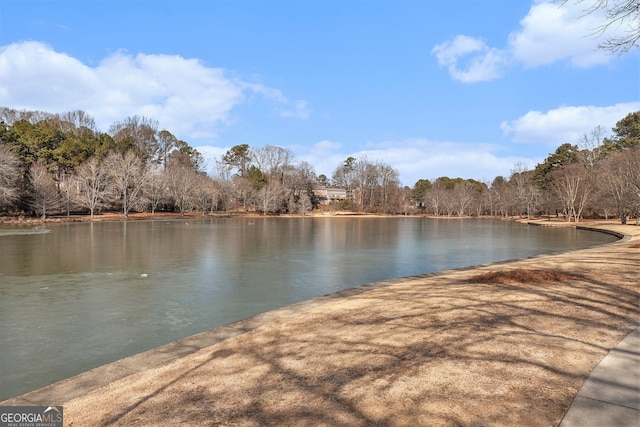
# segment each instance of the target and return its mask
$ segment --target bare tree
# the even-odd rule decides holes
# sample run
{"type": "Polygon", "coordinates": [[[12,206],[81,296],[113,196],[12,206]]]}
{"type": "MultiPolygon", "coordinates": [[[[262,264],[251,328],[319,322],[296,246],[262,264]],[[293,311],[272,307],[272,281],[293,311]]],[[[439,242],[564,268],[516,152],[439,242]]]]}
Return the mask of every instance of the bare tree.
{"type": "Polygon", "coordinates": [[[372,205],[372,194],[375,187],[376,179],[377,178],[374,164],[365,156],[356,161],[353,166],[353,187],[356,187],[360,190],[356,193],[357,197],[356,201],[359,209],[372,205]]]}
{"type": "Polygon", "coordinates": [[[19,191],[17,186],[20,174],[20,163],[18,157],[11,151],[9,147],[5,145],[0,141],[0,207],[6,206],[11,204],[17,200],[19,195],[19,191]]]}
{"type": "Polygon", "coordinates": [[[453,205],[456,212],[459,217],[464,216],[473,199],[474,192],[473,188],[470,183],[466,181],[461,182],[456,184],[451,192],[452,205],[453,205]]]}
{"type": "Polygon", "coordinates": [[[372,161],[365,157],[357,160],[350,156],[345,162],[334,171],[332,180],[334,185],[347,189],[348,197],[357,209],[365,209],[369,211],[388,212],[394,212],[403,210],[402,194],[398,171],[381,161],[372,161]]]}
{"type": "Polygon", "coordinates": [[[233,205],[233,199],[234,190],[233,179],[231,173],[231,167],[222,160],[217,160],[210,173],[218,190],[218,198],[220,206],[225,212],[229,212],[233,205]]]}
{"type": "Polygon", "coordinates": [[[56,183],[42,161],[38,161],[33,163],[29,169],[29,180],[32,187],[32,191],[30,205],[38,215],[45,219],[48,212],[59,208],[60,197],[56,183]]]}
{"type": "Polygon", "coordinates": [[[627,178],[632,188],[636,195],[636,197],[640,202],[640,147],[636,147],[629,150],[627,158],[628,165],[627,172],[628,170],[627,178]]]}
{"type": "Polygon", "coordinates": [[[219,190],[214,180],[205,174],[202,173],[197,176],[196,194],[199,206],[202,213],[204,215],[215,210],[219,199],[219,190]]]}
{"type": "Polygon", "coordinates": [[[456,203],[455,199],[453,195],[453,190],[445,188],[443,192],[442,203],[445,214],[449,217],[453,215],[456,209],[456,203]]]}
{"type": "MultiPolygon", "coordinates": [[[[312,204],[313,189],[316,181],[316,175],[313,167],[308,163],[303,161],[296,165],[291,165],[285,170],[284,179],[284,184],[287,188],[288,192],[288,208],[289,212],[296,212],[300,210],[300,203],[304,197],[304,205],[312,204]]],[[[306,210],[310,210],[306,205],[306,210]]]]}
{"type": "Polygon", "coordinates": [[[96,132],[96,127],[95,120],[85,112],[82,110],[76,110],[56,115],[56,118],[62,132],[78,134],[84,131],[96,132]]]}
{"type": "Polygon", "coordinates": [[[273,213],[277,212],[286,201],[287,190],[285,186],[274,179],[275,182],[269,182],[261,187],[257,195],[263,214],[273,213]]]}
{"type": "Polygon", "coordinates": [[[79,167],[76,172],[76,178],[77,192],[75,196],[78,204],[88,209],[92,218],[97,210],[110,198],[112,188],[109,175],[107,171],[97,158],[93,157],[79,167]]]}
{"type": "Polygon", "coordinates": [[[308,212],[312,210],[313,206],[311,198],[308,193],[304,192],[299,197],[297,205],[300,213],[304,216],[308,212]]]}
{"type": "Polygon", "coordinates": [[[286,203],[287,195],[287,189],[284,184],[287,172],[290,171],[293,161],[293,155],[291,151],[281,147],[267,145],[253,151],[252,158],[255,163],[255,167],[264,174],[263,183],[258,194],[260,201],[261,209],[264,214],[277,211],[286,203]]]}
{"type": "Polygon", "coordinates": [[[365,207],[372,208],[374,201],[374,191],[376,187],[378,175],[376,165],[371,162],[368,158],[364,157],[356,162],[356,170],[359,186],[361,190],[360,195],[360,200],[359,204],[361,209],[365,207]]]}
{"type": "Polygon", "coordinates": [[[492,182],[489,191],[490,214],[504,217],[510,214],[510,207],[512,196],[512,187],[503,176],[497,176],[492,182]]]}
{"type": "Polygon", "coordinates": [[[151,209],[151,213],[154,214],[166,198],[165,183],[165,174],[158,171],[153,166],[149,166],[148,178],[144,187],[143,191],[151,209]]]}
{"type": "Polygon", "coordinates": [[[527,218],[530,218],[536,208],[541,193],[533,186],[533,172],[528,170],[525,164],[521,162],[517,162],[511,172],[511,176],[509,182],[512,185],[515,192],[515,201],[517,202],[518,214],[526,213],[527,218]]]}
{"type": "Polygon", "coordinates": [[[168,167],[165,172],[166,183],[168,192],[173,201],[174,205],[180,212],[184,216],[186,212],[191,210],[197,204],[199,175],[190,167],[177,162],[175,163],[169,163],[168,167]]]}
{"type": "Polygon", "coordinates": [[[587,169],[583,165],[577,164],[568,164],[556,170],[551,173],[551,187],[559,199],[562,203],[566,218],[570,222],[573,218],[574,222],[578,222],[591,193],[590,176],[587,169]]]}
{"type": "Polygon", "coordinates": [[[53,118],[55,116],[53,114],[42,111],[37,110],[33,111],[23,110],[16,110],[11,108],[5,107],[0,107],[0,122],[4,122],[6,125],[13,126],[13,124],[21,120],[24,120],[32,124],[35,124],[39,122],[44,120],[53,118]]]}
{"type": "Polygon", "coordinates": [[[436,217],[443,213],[446,195],[446,189],[442,182],[438,180],[434,180],[432,187],[425,191],[425,203],[431,206],[433,214],[436,217]]]}
{"type": "Polygon", "coordinates": [[[246,212],[252,209],[257,209],[258,199],[257,195],[259,190],[256,185],[248,180],[246,177],[234,176],[232,180],[232,188],[235,195],[233,197],[237,202],[242,204],[242,209],[246,212]]]}
{"type": "Polygon", "coordinates": [[[606,133],[605,129],[601,126],[596,126],[589,134],[585,133],[581,138],[578,145],[580,149],[580,156],[586,167],[593,168],[602,157],[602,145],[605,139],[606,133]]]}
{"type": "Polygon", "coordinates": [[[489,183],[485,181],[479,182],[479,187],[474,193],[472,204],[472,209],[477,217],[484,215],[489,211],[490,213],[492,204],[491,201],[492,196],[489,190],[489,183]]]}
{"type": "Polygon", "coordinates": [[[399,173],[397,170],[386,164],[381,164],[379,167],[380,184],[382,193],[381,198],[381,205],[383,212],[394,212],[402,209],[399,173]]]}
{"type": "Polygon", "coordinates": [[[124,153],[118,152],[112,152],[105,158],[104,165],[113,185],[116,202],[121,204],[124,216],[126,219],[134,205],[140,202],[140,197],[148,177],[148,170],[145,166],[141,158],[130,149],[124,153]]]}
{"type": "Polygon", "coordinates": [[[265,174],[269,177],[270,180],[275,180],[279,183],[283,183],[285,171],[293,162],[293,155],[291,150],[275,146],[267,145],[254,150],[253,151],[251,156],[254,161],[256,166],[265,174]]]}
{"type": "Polygon", "coordinates": [[[77,180],[75,174],[71,173],[66,173],[61,178],[58,183],[58,187],[61,198],[61,203],[65,208],[67,219],[70,215],[71,209],[75,206],[76,194],[78,187],[77,180]]]}
{"type": "Polygon", "coordinates": [[[629,188],[629,203],[636,220],[636,225],[640,224],[640,147],[634,147],[626,150],[619,155],[623,170],[623,179],[626,181],[629,188]]]}
{"type": "Polygon", "coordinates": [[[405,188],[400,189],[400,195],[401,211],[404,215],[408,215],[416,206],[413,189],[407,186],[403,187],[405,188]]]}
{"type": "Polygon", "coordinates": [[[617,154],[608,157],[598,165],[599,172],[598,173],[599,178],[598,185],[604,198],[611,201],[615,208],[615,212],[619,217],[622,224],[626,224],[627,218],[629,214],[630,189],[628,181],[624,177],[624,169],[618,157],[621,154],[617,154]]]}
{"type": "Polygon", "coordinates": [[[221,209],[228,213],[232,209],[233,205],[233,198],[234,190],[233,181],[229,180],[223,180],[218,178],[214,180],[219,192],[219,204],[221,209]]]}
{"type": "Polygon", "coordinates": [[[608,50],[612,52],[623,53],[627,52],[637,45],[640,38],[640,2],[637,0],[560,0],[561,5],[565,5],[569,3],[578,4],[588,4],[585,10],[585,16],[600,12],[604,12],[604,21],[595,31],[593,35],[606,35],[609,30],[622,27],[622,31],[620,35],[609,36],[599,47],[608,50]]]}

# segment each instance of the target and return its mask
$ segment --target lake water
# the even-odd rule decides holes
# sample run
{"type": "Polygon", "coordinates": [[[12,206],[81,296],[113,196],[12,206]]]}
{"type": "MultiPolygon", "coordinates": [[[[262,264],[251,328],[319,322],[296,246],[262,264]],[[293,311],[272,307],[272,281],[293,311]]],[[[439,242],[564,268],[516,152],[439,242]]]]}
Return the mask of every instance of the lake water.
{"type": "Polygon", "coordinates": [[[0,401],[119,359],[269,310],[358,285],[393,278],[603,244],[616,240],[610,235],[572,229],[553,229],[492,220],[437,220],[422,218],[218,218],[214,219],[110,222],[53,225],[41,228],[0,227],[0,401]]]}

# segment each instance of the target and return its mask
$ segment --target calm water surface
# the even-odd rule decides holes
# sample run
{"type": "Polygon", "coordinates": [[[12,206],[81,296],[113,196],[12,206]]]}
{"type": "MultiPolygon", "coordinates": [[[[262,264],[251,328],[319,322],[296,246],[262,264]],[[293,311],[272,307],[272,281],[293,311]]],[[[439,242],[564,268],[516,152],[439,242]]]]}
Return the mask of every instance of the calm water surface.
{"type": "Polygon", "coordinates": [[[296,302],[362,284],[392,278],[602,244],[616,240],[609,235],[571,229],[552,229],[491,220],[434,220],[422,218],[306,218],[218,219],[62,224],[39,229],[0,227],[0,401],[18,395],[104,364],[203,331],[296,302]]]}

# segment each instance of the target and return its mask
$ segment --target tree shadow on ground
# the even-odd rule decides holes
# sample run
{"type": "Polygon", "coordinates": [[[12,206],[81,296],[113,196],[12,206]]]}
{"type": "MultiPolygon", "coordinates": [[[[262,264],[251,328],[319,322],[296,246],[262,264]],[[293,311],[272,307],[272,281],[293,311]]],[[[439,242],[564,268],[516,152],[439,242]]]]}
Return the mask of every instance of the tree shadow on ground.
{"type": "Polygon", "coordinates": [[[261,327],[208,348],[175,363],[114,384],[78,400],[74,405],[93,405],[103,411],[99,425],[327,425],[336,426],[403,425],[513,425],[540,426],[557,425],[589,372],[618,341],[638,325],[640,297],[637,281],[610,269],[598,270],[596,263],[608,263],[610,259],[591,257],[589,265],[577,274],[562,269],[562,262],[534,260],[482,271],[495,275],[467,271],[413,280],[346,298],[261,327]],[[531,280],[490,280],[496,277],[514,277],[531,273],[531,280]]]}

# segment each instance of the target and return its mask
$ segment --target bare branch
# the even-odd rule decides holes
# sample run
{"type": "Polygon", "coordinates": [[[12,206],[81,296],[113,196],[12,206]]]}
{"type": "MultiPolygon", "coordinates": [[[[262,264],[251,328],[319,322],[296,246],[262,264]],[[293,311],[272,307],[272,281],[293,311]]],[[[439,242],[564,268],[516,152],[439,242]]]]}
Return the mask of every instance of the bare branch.
{"type": "Polygon", "coordinates": [[[638,48],[640,37],[640,0],[560,0],[560,5],[564,6],[570,3],[575,4],[584,3],[588,1],[590,4],[584,11],[584,16],[590,15],[600,10],[605,13],[605,22],[594,31],[593,35],[602,36],[614,26],[628,26],[624,31],[624,35],[617,35],[608,38],[597,46],[602,49],[608,50],[613,53],[623,54],[629,51],[634,47],[638,48]]]}

